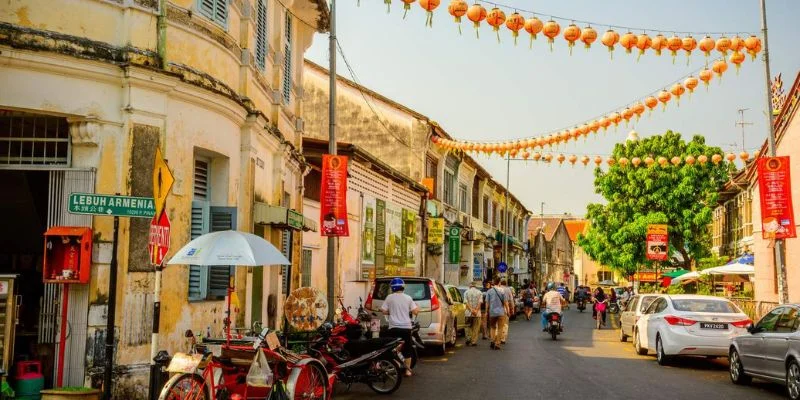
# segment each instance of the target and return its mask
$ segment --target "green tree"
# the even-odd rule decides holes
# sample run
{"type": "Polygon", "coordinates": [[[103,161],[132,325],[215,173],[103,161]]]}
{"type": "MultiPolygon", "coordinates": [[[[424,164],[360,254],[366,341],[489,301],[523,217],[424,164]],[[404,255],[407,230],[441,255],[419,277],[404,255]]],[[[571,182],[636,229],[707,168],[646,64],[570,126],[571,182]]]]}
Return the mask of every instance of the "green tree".
{"type": "Polygon", "coordinates": [[[595,171],[595,190],[605,198],[607,204],[590,204],[587,208],[587,218],[592,222],[586,236],[580,236],[579,243],[592,259],[628,275],[634,273],[638,267],[652,265],[646,258],[645,247],[647,224],[668,224],[670,255],[674,251],[679,252],[683,261],[676,262],[688,270],[693,260],[708,255],[710,246],[710,233],[708,225],[712,222],[712,212],[718,197],[718,189],[728,180],[731,166],[724,162],[716,164],[711,161],[712,154],[723,154],[719,148],[706,145],[704,137],[695,135],[691,141],[685,142],[678,133],[668,131],[663,135],[650,137],[639,141],[630,141],[615,146],[613,156],[617,159],[624,157],[631,161],[636,157],[643,161],[639,167],[613,165],[605,172],[598,168],[595,171]],[[664,157],[668,160],[690,155],[696,158],[703,154],[709,159],[705,165],[688,165],[682,162],[676,166],[670,163],[663,166],[658,162],[659,157],[664,157]],[[644,161],[649,156],[655,161],[649,168],[644,161]]]}

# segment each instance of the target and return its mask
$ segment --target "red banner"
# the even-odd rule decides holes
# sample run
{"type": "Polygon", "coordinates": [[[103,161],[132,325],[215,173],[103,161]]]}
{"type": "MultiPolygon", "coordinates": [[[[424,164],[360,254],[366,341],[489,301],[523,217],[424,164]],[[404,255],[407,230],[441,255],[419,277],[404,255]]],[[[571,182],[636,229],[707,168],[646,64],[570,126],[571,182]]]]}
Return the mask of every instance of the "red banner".
{"type": "Polygon", "coordinates": [[[349,236],[347,205],[346,197],[347,189],[347,165],[348,157],[342,156],[325,154],[322,159],[322,172],[320,196],[320,201],[321,205],[320,214],[321,236],[349,236]]]}
{"type": "Polygon", "coordinates": [[[766,157],[758,159],[758,176],[761,208],[762,238],[767,239],[797,238],[792,205],[790,174],[790,164],[788,155],[782,157],[766,157]]]}
{"type": "Polygon", "coordinates": [[[665,261],[668,259],[668,226],[664,224],[650,224],[647,229],[646,242],[646,258],[650,260],[665,261]]]}

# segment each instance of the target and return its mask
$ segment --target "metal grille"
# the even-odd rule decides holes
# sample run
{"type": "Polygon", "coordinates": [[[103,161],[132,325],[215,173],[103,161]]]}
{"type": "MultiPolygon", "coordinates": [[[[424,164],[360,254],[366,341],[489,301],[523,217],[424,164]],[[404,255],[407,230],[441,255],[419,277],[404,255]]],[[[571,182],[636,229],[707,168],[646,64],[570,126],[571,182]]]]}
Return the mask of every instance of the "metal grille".
{"type": "Polygon", "coordinates": [[[209,166],[207,161],[198,159],[195,160],[194,175],[194,189],[193,191],[195,200],[204,200],[208,199],[209,188],[208,181],[209,166]]]}
{"type": "Polygon", "coordinates": [[[256,47],[255,51],[257,67],[262,71],[265,69],[267,48],[267,7],[266,0],[258,0],[257,11],[256,38],[256,47]]]}
{"type": "MultiPolygon", "coordinates": [[[[69,292],[67,338],[64,368],[65,386],[80,386],[84,384],[89,292],[87,285],[70,285],[69,292]]],[[[56,170],[50,172],[48,196],[47,226],[75,226],[92,227],[92,217],[88,215],[77,215],[66,212],[70,193],[76,192],[95,193],[95,172],[91,170],[56,170]]],[[[44,294],[40,300],[40,309],[38,339],[39,343],[56,344],[59,328],[63,284],[45,284],[44,294]]]]}
{"type": "Polygon", "coordinates": [[[7,166],[69,166],[70,151],[69,126],[65,118],[34,115],[0,109],[0,167],[7,166]]]}
{"type": "MultiPolygon", "coordinates": [[[[289,229],[284,229],[282,232],[282,236],[281,251],[286,258],[291,261],[292,231],[289,229]]],[[[282,268],[281,275],[283,292],[286,297],[290,294],[290,289],[289,273],[291,269],[291,265],[282,265],[281,268],[282,268]]]]}

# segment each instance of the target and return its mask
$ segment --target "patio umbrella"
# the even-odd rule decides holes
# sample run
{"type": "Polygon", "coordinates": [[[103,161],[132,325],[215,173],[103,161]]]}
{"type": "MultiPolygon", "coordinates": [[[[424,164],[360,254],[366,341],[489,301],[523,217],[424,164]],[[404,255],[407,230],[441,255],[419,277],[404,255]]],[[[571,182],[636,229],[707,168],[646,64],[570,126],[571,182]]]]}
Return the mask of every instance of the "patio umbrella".
{"type": "Polygon", "coordinates": [[[671,279],[671,285],[674,285],[680,283],[684,283],[689,281],[698,279],[700,276],[699,272],[694,271],[692,272],[688,272],[677,277],[671,279]]]}
{"type": "Polygon", "coordinates": [[[191,241],[176,252],[174,256],[168,261],[168,265],[181,264],[207,266],[220,265],[254,266],[271,265],[291,265],[290,261],[273,245],[261,237],[245,232],[229,230],[205,234],[191,241]]]}
{"type": "Polygon", "coordinates": [[[733,259],[727,263],[727,265],[736,264],[746,264],[753,265],[754,263],[754,255],[752,254],[745,254],[740,257],[733,259]]]}
{"type": "MultiPolygon", "coordinates": [[[[168,261],[169,265],[179,264],[205,266],[231,265],[242,266],[285,265],[291,265],[290,261],[273,245],[261,237],[244,232],[228,230],[209,233],[196,238],[184,246],[168,261]]],[[[226,340],[229,345],[231,336],[230,332],[231,300],[233,287],[229,284],[226,303],[226,318],[224,322],[226,329],[226,340]]]]}
{"type": "Polygon", "coordinates": [[[663,273],[662,276],[671,278],[675,278],[682,275],[690,272],[689,270],[683,269],[682,268],[671,272],[663,273]]]}
{"type": "Polygon", "coordinates": [[[751,265],[735,263],[717,267],[709,268],[705,270],[701,271],[701,275],[755,275],[755,268],[751,265]]]}

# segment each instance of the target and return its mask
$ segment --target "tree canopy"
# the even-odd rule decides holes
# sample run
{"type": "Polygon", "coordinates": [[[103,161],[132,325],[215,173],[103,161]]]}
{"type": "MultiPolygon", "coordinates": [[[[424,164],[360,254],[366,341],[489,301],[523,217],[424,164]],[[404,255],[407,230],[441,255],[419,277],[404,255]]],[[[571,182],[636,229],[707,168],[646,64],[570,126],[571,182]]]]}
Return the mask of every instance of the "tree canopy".
{"type": "Polygon", "coordinates": [[[587,208],[587,216],[591,224],[585,236],[581,234],[578,243],[593,260],[628,275],[634,273],[638,267],[650,266],[651,262],[646,259],[645,244],[648,224],[667,224],[669,236],[669,253],[677,252],[682,257],[676,262],[688,270],[694,259],[707,256],[710,252],[710,232],[708,226],[712,220],[712,213],[717,201],[719,188],[728,180],[731,166],[724,162],[715,164],[710,161],[713,154],[723,154],[719,148],[706,145],[704,137],[695,135],[689,142],[683,140],[680,134],[668,130],[665,134],[616,145],[613,152],[614,158],[626,157],[630,160],[637,156],[641,159],[665,157],[669,160],[676,156],[682,157],[706,155],[709,161],[706,165],[668,164],[661,166],[657,162],[648,167],[644,162],[638,167],[613,165],[604,173],[599,167],[595,171],[595,190],[605,198],[608,204],[590,204],[587,208]]]}

